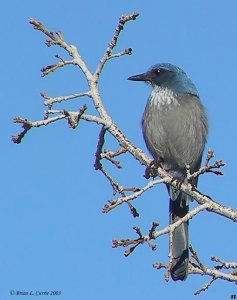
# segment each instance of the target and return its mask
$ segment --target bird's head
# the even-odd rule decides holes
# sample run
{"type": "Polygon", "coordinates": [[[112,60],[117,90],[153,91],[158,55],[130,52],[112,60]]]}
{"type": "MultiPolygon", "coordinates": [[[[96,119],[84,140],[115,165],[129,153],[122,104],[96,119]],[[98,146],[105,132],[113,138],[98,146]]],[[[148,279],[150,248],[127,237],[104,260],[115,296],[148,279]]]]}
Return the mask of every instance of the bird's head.
{"type": "Polygon", "coordinates": [[[172,89],[176,93],[188,93],[193,94],[198,96],[197,90],[195,86],[191,80],[182,69],[172,64],[168,63],[160,63],[162,64],[157,64],[151,67],[147,72],[129,77],[128,80],[139,81],[144,81],[150,83],[153,87],[153,88],[157,86],[165,88],[172,89]]]}

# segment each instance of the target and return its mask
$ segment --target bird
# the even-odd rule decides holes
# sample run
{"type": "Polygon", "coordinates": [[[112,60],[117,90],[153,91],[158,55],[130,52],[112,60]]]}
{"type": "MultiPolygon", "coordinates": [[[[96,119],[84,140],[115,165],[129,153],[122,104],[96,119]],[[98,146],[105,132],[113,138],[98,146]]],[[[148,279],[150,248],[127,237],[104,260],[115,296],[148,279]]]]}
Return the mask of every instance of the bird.
{"type": "MultiPolygon", "coordinates": [[[[180,182],[187,183],[187,165],[191,174],[200,168],[203,153],[207,139],[208,129],[208,120],[206,110],[200,99],[198,91],[193,82],[181,68],[171,63],[161,63],[153,66],[144,73],[129,77],[128,80],[137,81],[143,81],[151,85],[152,90],[147,102],[141,121],[143,137],[146,145],[149,151],[157,163],[174,178],[180,182]]],[[[171,278],[175,281],[179,280],[184,281],[187,277],[188,273],[189,253],[189,246],[188,221],[182,223],[175,229],[170,237],[170,251],[172,260],[170,270],[171,278]]],[[[171,225],[176,222],[187,214],[189,210],[189,201],[191,200],[189,195],[172,186],[167,184],[167,188],[169,195],[169,221],[171,225]]],[[[195,187],[197,187],[197,177],[190,182],[195,187]]]]}

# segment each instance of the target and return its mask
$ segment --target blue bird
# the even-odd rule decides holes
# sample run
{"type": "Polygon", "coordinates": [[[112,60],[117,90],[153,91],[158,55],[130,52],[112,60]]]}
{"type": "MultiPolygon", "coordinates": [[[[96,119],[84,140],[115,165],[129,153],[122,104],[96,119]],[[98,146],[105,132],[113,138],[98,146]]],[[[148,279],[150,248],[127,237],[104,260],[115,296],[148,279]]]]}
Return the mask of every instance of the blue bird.
{"type": "MultiPolygon", "coordinates": [[[[128,80],[139,81],[144,81],[151,84],[152,88],[142,119],[142,126],[143,136],[147,147],[156,162],[157,162],[172,176],[178,179],[182,182],[187,182],[186,175],[186,166],[189,165],[191,174],[199,169],[206,141],[208,130],[208,124],[206,112],[200,100],[198,92],[195,86],[191,80],[182,69],[174,65],[167,63],[161,63],[153,66],[145,73],[129,77],[128,80]]],[[[182,224],[174,230],[172,239],[170,243],[172,258],[172,265],[170,270],[171,276],[174,281],[186,279],[188,274],[189,251],[188,250],[189,243],[188,238],[188,222],[182,224]]],[[[170,225],[177,221],[188,213],[190,197],[185,193],[171,186],[167,185],[170,199],[169,209],[170,221],[170,225]]],[[[193,179],[192,185],[197,186],[197,179],[193,179]]]]}

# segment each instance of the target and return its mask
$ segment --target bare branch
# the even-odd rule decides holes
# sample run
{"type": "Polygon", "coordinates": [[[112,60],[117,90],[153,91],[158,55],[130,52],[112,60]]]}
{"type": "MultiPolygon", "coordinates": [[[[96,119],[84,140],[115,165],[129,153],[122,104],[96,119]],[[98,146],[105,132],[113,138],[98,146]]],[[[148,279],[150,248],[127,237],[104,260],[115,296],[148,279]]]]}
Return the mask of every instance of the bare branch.
{"type": "Polygon", "coordinates": [[[49,31],[44,25],[35,19],[31,18],[30,17],[29,23],[33,25],[34,25],[34,29],[41,31],[46,35],[52,40],[56,42],[57,42],[57,37],[55,37],[54,33],[49,31]]]}
{"type": "Polygon", "coordinates": [[[139,245],[141,245],[146,242],[153,251],[157,250],[156,249],[156,245],[150,242],[152,241],[149,240],[153,239],[153,232],[158,225],[158,223],[153,223],[151,228],[149,232],[149,239],[148,237],[143,235],[139,227],[133,227],[133,228],[138,236],[139,236],[137,239],[133,240],[125,239],[127,240],[113,240],[112,248],[116,248],[120,246],[126,247],[132,245],[134,245],[127,250],[126,250],[124,254],[125,256],[129,256],[139,245]]]}
{"type": "Polygon", "coordinates": [[[124,55],[132,55],[132,48],[127,48],[129,49],[125,49],[125,50],[115,54],[110,54],[112,55],[108,56],[108,60],[111,59],[120,57],[124,55]]]}
{"type": "MultiPolygon", "coordinates": [[[[186,222],[194,216],[201,212],[201,211],[205,210],[208,205],[209,204],[204,204],[199,206],[192,210],[186,215],[185,216],[174,223],[169,225],[162,229],[158,231],[155,230],[156,228],[159,224],[157,223],[153,223],[153,225],[148,235],[142,235],[142,240],[143,241],[139,240],[139,244],[140,244],[145,241],[146,242],[156,239],[161,236],[169,233],[174,230],[183,223],[186,222]]],[[[133,244],[137,246],[138,241],[136,238],[135,240],[131,239],[124,239],[120,240],[115,240],[116,242],[116,247],[117,247],[121,246],[126,247],[129,245],[133,244]]],[[[113,244],[114,246],[114,242],[113,240],[113,244]]]]}
{"type": "Polygon", "coordinates": [[[107,127],[103,126],[100,132],[98,140],[97,148],[95,156],[96,157],[95,164],[94,163],[95,170],[101,170],[102,166],[101,161],[100,163],[101,159],[101,154],[103,146],[105,141],[104,137],[107,129],[105,128],[107,127]]]}
{"type": "Polygon", "coordinates": [[[64,115],[68,118],[68,122],[70,127],[71,128],[75,129],[77,127],[82,116],[86,110],[87,109],[87,105],[85,103],[80,109],[78,113],[79,114],[70,114],[68,111],[64,110],[63,109],[64,115]]]}
{"type": "Polygon", "coordinates": [[[118,25],[116,28],[114,35],[111,40],[107,48],[103,57],[102,57],[98,66],[95,73],[96,80],[98,80],[102,70],[105,64],[108,60],[112,58],[116,58],[127,54],[130,55],[132,54],[132,48],[125,49],[125,50],[116,54],[112,55],[112,52],[115,47],[117,44],[118,38],[121,32],[124,28],[124,26],[128,21],[135,20],[139,15],[138,13],[134,12],[133,14],[129,15],[124,15],[120,17],[118,25]]]}
{"type": "Polygon", "coordinates": [[[17,123],[23,124],[22,126],[24,129],[20,134],[16,136],[12,136],[12,141],[15,143],[19,144],[26,133],[32,128],[37,127],[46,126],[54,122],[64,119],[68,119],[70,127],[74,129],[77,126],[80,119],[83,119],[87,121],[94,122],[98,124],[104,124],[103,120],[95,116],[88,115],[84,115],[84,111],[86,110],[86,106],[85,105],[78,111],[80,112],[71,112],[64,110],[57,110],[51,111],[49,110],[45,111],[45,115],[48,117],[43,120],[36,121],[32,121],[22,118],[18,117],[14,118],[14,122],[17,123]],[[54,117],[49,118],[48,115],[52,113],[56,113],[61,114],[54,117]]]}
{"type": "Polygon", "coordinates": [[[212,278],[210,281],[201,288],[194,293],[194,295],[198,295],[199,294],[203,291],[206,291],[211,285],[216,279],[217,281],[217,278],[212,278]]]}
{"type": "Polygon", "coordinates": [[[225,280],[230,282],[234,282],[237,283],[237,276],[235,275],[225,273],[218,270],[207,268],[205,268],[205,273],[200,267],[196,267],[192,266],[188,269],[190,270],[189,273],[190,274],[207,275],[212,277],[216,279],[220,279],[225,280]]]}
{"type": "Polygon", "coordinates": [[[61,102],[70,100],[79,98],[80,97],[86,96],[91,97],[91,92],[87,91],[89,92],[77,93],[67,96],[61,96],[53,98],[54,97],[47,96],[49,95],[45,93],[41,93],[41,95],[46,101],[45,100],[44,105],[49,107],[49,109],[51,109],[53,104],[57,103],[61,103],[61,102]]]}
{"type": "Polygon", "coordinates": [[[225,174],[221,171],[217,171],[216,169],[218,169],[224,166],[225,164],[223,160],[216,161],[213,165],[211,165],[209,164],[211,159],[214,157],[214,152],[213,150],[209,150],[207,156],[206,161],[204,166],[199,168],[199,170],[191,174],[190,173],[189,166],[187,166],[187,178],[189,182],[194,178],[196,178],[203,174],[208,173],[213,173],[216,175],[223,175],[225,174]]]}
{"type": "Polygon", "coordinates": [[[92,75],[85,63],[79,54],[77,48],[73,45],[68,45],[64,40],[64,38],[61,32],[56,32],[55,34],[47,29],[44,25],[37,20],[32,18],[31,18],[29,22],[30,24],[34,25],[34,29],[38,30],[46,35],[51,39],[46,41],[46,45],[49,46],[57,45],[65,49],[71,57],[75,58],[72,62],[73,64],[78,66],[82,71],[88,79],[92,79],[92,75]]]}
{"type": "Polygon", "coordinates": [[[120,149],[114,152],[110,151],[106,149],[102,155],[102,157],[108,159],[113,158],[122,154],[126,153],[128,151],[124,148],[120,148],[120,149]]]}
{"type": "Polygon", "coordinates": [[[215,266],[216,269],[223,269],[221,268],[230,269],[236,269],[237,267],[237,262],[227,262],[217,257],[211,257],[211,260],[217,262],[218,262],[222,265],[220,266],[215,266]]]}
{"type": "MultiPolygon", "coordinates": [[[[105,141],[105,136],[107,129],[105,126],[103,126],[100,132],[98,140],[97,148],[95,156],[96,157],[95,164],[94,163],[95,170],[100,170],[105,176],[109,181],[113,189],[113,194],[119,193],[124,197],[126,197],[125,191],[137,191],[137,188],[133,187],[129,187],[127,188],[118,183],[106,170],[102,164],[101,162],[102,156],[101,156],[103,148],[105,141]]],[[[127,201],[128,207],[129,205],[130,210],[134,217],[136,217],[139,215],[138,214],[135,208],[127,201]]]]}
{"type": "Polygon", "coordinates": [[[56,64],[50,65],[47,66],[42,68],[41,70],[42,74],[41,76],[43,77],[50,74],[51,73],[55,71],[60,68],[65,67],[63,66],[74,64],[74,62],[72,61],[68,61],[64,60],[63,62],[61,61],[56,64]]]}
{"type": "Polygon", "coordinates": [[[111,204],[106,204],[103,209],[103,212],[106,213],[118,206],[125,202],[127,202],[135,199],[145,192],[147,190],[158,184],[163,183],[165,182],[166,178],[162,178],[164,179],[159,179],[151,181],[144,187],[143,188],[136,191],[133,194],[119,198],[116,200],[110,200],[109,203],[111,204]]]}
{"type": "Polygon", "coordinates": [[[21,133],[15,136],[12,136],[12,140],[13,142],[18,144],[21,143],[22,140],[26,133],[33,127],[39,127],[44,125],[45,126],[53,122],[66,118],[66,116],[62,115],[56,117],[45,119],[47,120],[33,121],[29,121],[29,120],[18,117],[14,118],[13,122],[18,123],[24,124],[22,126],[24,129],[21,133]]]}
{"type": "Polygon", "coordinates": [[[216,267],[213,269],[207,268],[203,263],[198,256],[196,250],[195,252],[191,245],[189,249],[192,255],[189,266],[189,274],[193,274],[204,275],[212,277],[210,281],[197,291],[196,290],[195,295],[197,295],[204,291],[208,289],[212,283],[218,279],[227,280],[225,281],[233,282],[237,283],[237,276],[233,274],[230,274],[219,271],[216,267]]]}
{"type": "Polygon", "coordinates": [[[127,150],[123,148],[120,148],[120,149],[114,152],[110,151],[106,149],[102,154],[101,152],[101,158],[104,158],[109,161],[113,164],[118,168],[122,168],[121,163],[113,158],[120,155],[121,155],[127,152],[127,150]]]}

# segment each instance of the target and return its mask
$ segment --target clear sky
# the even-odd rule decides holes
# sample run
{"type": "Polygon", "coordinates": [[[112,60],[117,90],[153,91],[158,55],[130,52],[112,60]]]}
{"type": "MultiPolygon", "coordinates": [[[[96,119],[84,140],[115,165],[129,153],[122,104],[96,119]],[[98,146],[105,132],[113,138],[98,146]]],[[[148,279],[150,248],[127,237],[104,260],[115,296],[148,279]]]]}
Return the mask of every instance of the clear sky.
{"type": "MultiPolygon", "coordinates": [[[[136,145],[146,150],[141,134],[140,119],[150,90],[147,85],[126,81],[127,77],[144,71],[157,62],[169,62],[181,66],[194,81],[208,112],[210,123],[210,131],[207,147],[215,150],[216,158],[226,161],[225,176],[204,175],[200,180],[200,190],[223,204],[236,207],[236,150],[237,22],[237,4],[236,0],[222,1],[187,1],[110,1],[106,0],[76,1],[16,1],[8,0],[0,3],[1,24],[0,28],[1,46],[1,188],[0,215],[0,299],[18,299],[10,295],[10,291],[61,291],[61,296],[53,296],[58,299],[99,299],[182,299],[230,299],[231,294],[237,294],[237,288],[233,284],[217,281],[207,292],[194,298],[193,293],[203,285],[209,278],[192,275],[184,282],[164,282],[164,272],[153,269],[152,264],[157,261],[167,262],[168,248],[168,237],[162,237],[157,241],[158,251],[152,252],[146,245],[140,246],[128,259],[123,256],[124,249],[112,249],[111,240],[117,238],[135,238],[132,226],[140,226],[145,234],[154,220],[165,226],[168,221],[168,197],[164,186],[154,188],[133,203],[141,215],[134,220],[126,206],[120,207],[108,214],[102,214],[101,209],[112,196],[111,188],[105,178],[93,168],[95,151],[99,129],[95,124],[82,122],[76,130],[69,129],[67,123],[62,121],[47,127],[31,130],[19,146],[11,142],[11,136],[20,132],[20,126],[12,122],[13,117],[20,116],[35,120],[42,118],[44,108],[40,92],[47,92],[51,97],[85,91],[86,84],[79,70],[74,67],[66,67],[44,78],[40,77],[40,68],[56,61],[55,53],[67,57],[62,50],[55,47],[48,48],[44,45],[45,37],[40,32],[34,31],[27,21],[31,17],[37,18],[51,30],[61,30],[69,43],[77,45],[90,70],[94,70],[112,36],[119,17],[124,13],[140,12],[140,16],[137,21],[128,23],[120,38],[117,50],[133,47],[133,55],[111,61],[105,68],[100,84],[102,96],[107,109],[118,125],[136,145]]],[[[236,261],[237,245],[234,223],[219,216],[204,212],[190,221],[190,241],[207,266],[211,266],[210,257],[215,255],[228,261],[236,261]]],[[[144,169],[128,155],[122,158],[123,170],[110,169],[123,184],[140,187],[146,183],[143,177],[144,169]]],[[[90,101],[81,99],[69,104],[65,103],[57,107],[77,109],[86,102],[91,109],[90,101]]],[[[33,296],[19,296],[19,299],[28,299],[33,296]]],[[[111,148],[116,149],[116,144],[112,140],[111,148]]],[[[107,149],[112,139],[108,139],[107,149]]]]}

